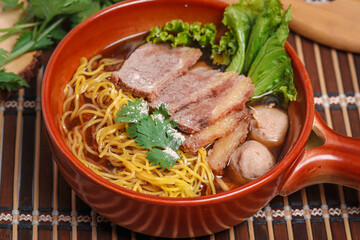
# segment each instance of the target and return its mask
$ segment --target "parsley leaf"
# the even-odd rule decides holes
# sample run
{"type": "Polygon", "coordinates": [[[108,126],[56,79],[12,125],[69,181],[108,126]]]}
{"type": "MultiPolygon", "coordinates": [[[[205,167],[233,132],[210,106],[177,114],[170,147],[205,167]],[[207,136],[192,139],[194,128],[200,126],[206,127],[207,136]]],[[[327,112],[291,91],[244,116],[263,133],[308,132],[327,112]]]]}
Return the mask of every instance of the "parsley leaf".
{"type": "Polygon", "coordinates": [[[48,36],[47,36],[33,44],[32,43],[32,32],[30,31],[24,31],[22,35],[18,38],[14,46],[12,51],[15,52],[17,51],[27,44],[32,44],[32,46],[29,50],[29,51],[46,49],[52,46],[53,42],[48,36]]]}
{"type": "Polygon", "coordinates": [[[138,98],[134,102],[129,101],[127,105],[123,105],[117,114],[119,116],[115,120],[119,122],[126,122],[130,123],[127,129],[127,132],[131,138],[135,138],[135,142],[144,149],[149,149],[147,159],[155,165],[159,165],[163,168],[169,168],[173,166],[180,157],[181,157],[177,151],[186,139],[175,129],[176,125],[176,121],[170,120],[171,117],[166,106],[162,104],[154,110],[152,115],[148,115],[149,108],[147,102],[138,98]]]}
{"type": "Polygon", "coordinates": [[[29,87],[29,84],[19,76],[14,73],[9,72],[5,72],[5,69],[0,69],[0,89],[3,90],[9,91],[18,90],[20,86],[24,86],[29,87]]]}
{"type": "Polygon", "coordinates": [[[65,36],[68,33],[65,30],[58,27],[59,28],[56,28],[52,31],[50,33],[50,37],[56,40],[62,40],[65,36]]]}
{"type": "Polygon", "coordinates": [[[4,50],[6,49],[0,48],[0,66],[1,68],[4,64],[5,66],[5,62],[7,55],[8,57],[8,51],[4,50]]]}
{"type": "Polygon", "coordinates": [[[3,8],[1,9],[4,11],[8,9],[9,8],[14,7],[18,7],[16,6],[22,7],[23,5],[22,1],[21,3],[18,3],[18,0],[1,0],[4,4],[3,8]]]}
{"type": "Polygon", "coordinates": [[[129,101],[128,101],[127,105],[123,105],[119,112],[116,114],[120,117],[114,119],[119,122],[124,122],[133,123],[138,122],[144,118],[148,117],[149,107],[146,101],[144,101],[140,99],[135,99],[135,102],[129,101]]]}
{"type": "Polygon", "coordinates": [[[41,19],[45,19],[45,21],[49,21],[54,17],[61,14],[63,15],[76,13],[82,11],[88,7],[91,3],[91,0],[66,0],[62,1],[56,0],[47,0],[45,4],[43,0],[30,0],[29,3],[31,7],[31,11],[33,12],[35,16],[41,19]]]}
{"type": "Polygon", "coordinates": [[[161,150],[157,148],[153,148],[148,153],[147,159],[155,165],[160,165],[161,168],[168,168],[173,167],[176,162],[176,160],[180,158],[181,157],[178,152],[173,150],[170,148],[164,149],[166,150],[161,150]]]}
{"type": "MultiPolygon", "coordinates": [[[[60,40],[65,36],[67,31],[63,29],[61,25],[64,21],[69,20],[75,25],[99,10],[121,0],[49,0],[45,1],[41,0],[29,0],[29,6],[25,8],[22,2],[18,3],[18,0],[0,0],[3,4],[3,10],[14,7],[20,7],[23,11],[18,21],[14,26],[7,28],[0,28],[0,42],[16,34],[20,34],[11,52],[8,52],[3,49],[0,49],[0,68],[9,62],[28,52],[35,50],[46,50],[53,46],[56,40],[60,40]]],[[[9,82],[6,88],[2,84],[2,89],[16,89],[23,85],[15,87],[16,84],[15,76],[11,75],[6,75],[7,82],[11,81],[11,87],[9,82]]],[[[20,84],[22,81],[16,81],[20,84]]],[[[27,84],[24,80],[24,85],[27,84]]]]}
{"type": "Polygon", "coordinates": [[[79,24],[79,23],[92,15],[98,11],[111,5],[117,2],[123,1],[121,0],[92,0],[90,5],[85,9],[84,10],[74,14],[72,14],[70,19],[72,23],[72,27],[74,27],[79,24]]]}

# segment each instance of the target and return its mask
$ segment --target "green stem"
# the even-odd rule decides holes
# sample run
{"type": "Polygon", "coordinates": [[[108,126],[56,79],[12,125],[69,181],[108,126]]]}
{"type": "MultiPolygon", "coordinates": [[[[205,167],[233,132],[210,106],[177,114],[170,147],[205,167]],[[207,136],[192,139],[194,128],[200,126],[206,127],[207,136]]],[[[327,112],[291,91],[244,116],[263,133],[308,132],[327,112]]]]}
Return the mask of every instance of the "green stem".
{"type": "Polygon", "coordinates": [[[41,33],[40,35],[39,36],[36,40],[37,41],[39,41],[45,37],[59,25],[65,20],[65,17],[62,17],[60,18],[51,25],[44,31],[42,33],[41,32],[40,30],[37,32],[41,33]]]}
{"type": "Polygon", "coordinates": [[[5,34],[0,37],[0,42],[1,42],[17,33],[21,32],[21,30],[16,30],[18,31],[13,31],[5,34]]]}
{"type": "Polygon", "coordinates": [[[60,18],[55,22],[51,25],[35,39],[32,40],[14,52],[7,56],[5,62],[4,60],[4,64],[5,64],[30,51],[34,49],[32,48],[40,41],[45,37],[60,24],[64,21],[65,17],[61,17],[63,18],[60,18]]]}
{"type": "Polygon", "coordinates": [[[36,26],[40,24],[39,22],[33,22],[35,23],[30,23],[15,25],[12,27],[8,28],[4,28],[0,29],[0,32],[9,32],[16,31],[32,27],[36,26]]]}
{"type": "Polygon", "coordinates": [[[44,32],[44,30],[47,26],[50,21],[53,17],[51,16],[47,16],[47,17],[44,22],[43,22],[38,30],[38,31],[40,34],[43,30],[44,32]]]}

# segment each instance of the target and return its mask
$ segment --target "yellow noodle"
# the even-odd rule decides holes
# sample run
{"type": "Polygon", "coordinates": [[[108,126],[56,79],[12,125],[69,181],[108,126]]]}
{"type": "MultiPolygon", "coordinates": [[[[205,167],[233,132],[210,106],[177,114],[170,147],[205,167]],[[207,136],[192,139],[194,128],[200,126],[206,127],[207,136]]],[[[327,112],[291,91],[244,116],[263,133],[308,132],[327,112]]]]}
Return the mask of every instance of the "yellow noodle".
{"type": "Polygon", "coordinates": [[[64,92],[65,98],[63,106],[63,114],[60,121],[66,143],[76,157],[84,164],[97,174],[117,185],[139,192],[157,196],[176,197],[191,197],[203,195],[203,186],[207,187],[206,193],[215,193],[214,176],[206,161],[206,150],[202,148],[196,153],[186,153],[179,151],[181,158],[176,163],[174,167],[169,169],[163,169],[158,166],[154,166],[146,159],[147,151],[136,144],[135,140],[130,138],[126,132],[127,123],[119,123],[115,121],[116,115],[122,105],[135,99],[130,93],[116,89],[114,84],[109,80],[113,72],[107,72],[103,69],[113,69],[120,66],[124,60],[103,58],[99,54],[88,61],[84,58],[80,58],[80,64],[72,79],[65,87],[64,92]]]}

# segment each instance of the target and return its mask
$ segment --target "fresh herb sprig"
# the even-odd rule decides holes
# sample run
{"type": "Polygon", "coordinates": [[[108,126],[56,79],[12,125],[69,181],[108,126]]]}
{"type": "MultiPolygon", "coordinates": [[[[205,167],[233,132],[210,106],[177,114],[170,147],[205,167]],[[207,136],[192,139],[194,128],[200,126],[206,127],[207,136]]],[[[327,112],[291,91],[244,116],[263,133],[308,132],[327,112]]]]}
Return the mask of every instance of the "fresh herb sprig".
{"type": "Polygon", "coordinates": [[[184,142],[185,140],[184,136],[176,130],[176,122],[170,119],[171,116],[168,111],[167,107],[163,104],[156,108],[150,116],[149,113],[149,107],[146,101],[137,98],[134,102],[128,101],[127,105],[123,105],[117,114],[118,116],[115,120],[119,122],[123,122],[130,123],[126,131],[131,138],[135,138],[135,142],[144,149],[149,149],[147,159],[154,165],[160,165],[161,168],[169,168],[173,167],[177,160],[181,158],[180,154],[177,151],[184,142]]]}
{"type": "Polygon", "coordinates": [[[49,49],[55,45],[57,41],[62,39],[66,34],[69,28],[65,28],[61,25],[66,21],[70,21],[72,27],[96,12],[120,0],[48,0],[45,2],[42,0],[30,0],[27,8],[24,8],[24,4],[20,3],[16,0],[0,0],[3,4],[3,12],[10,8],[19,8],[23,9],[22,15],[18,22],[12,27],[4,29],[0,29],[0,33],[4,33],[0,38],[0,42],[16,34],[20,34],[13,48],[10,52],[0,48],[0,89],[6,91],[19,89],[20,86],[29,86],[22,78],[13,73],[7,73],[4,65],[12,61],[25,53],[37,50],[45,50],[49,49]]]}

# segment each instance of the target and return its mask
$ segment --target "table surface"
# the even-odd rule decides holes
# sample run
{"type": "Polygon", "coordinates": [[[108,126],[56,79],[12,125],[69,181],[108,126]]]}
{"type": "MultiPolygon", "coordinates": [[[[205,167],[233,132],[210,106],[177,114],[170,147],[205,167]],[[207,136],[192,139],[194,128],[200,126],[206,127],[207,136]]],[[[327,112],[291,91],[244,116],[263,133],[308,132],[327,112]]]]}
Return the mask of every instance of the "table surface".
{"type": "MultiPolygon", "coordinates": [[[[31,80],[31,88],[22,90],[6,101],[0,103],[0,239],[158,239],[135,233],[113,224],[95,212],[75,195],[59,172],[49,150],[45,127],[42,121],[40,97],[41,77],[31,80]]],[[[287,197],[277,196],[266,206],[246,221],[228,230],[196,239],[313,239],[360,239],[360,210],[359,206],[360,192],[349,188],[332,184],[323,184],[305,188],[287,197]]],[[[360,55],[336,50],[315,43],[291,32],[288,40],[297,52],[308,71],[313,86],[316,109],[329,126],[341,134],[360,138],[360,95],[359,91],[360,73],[360,55]]]]}

